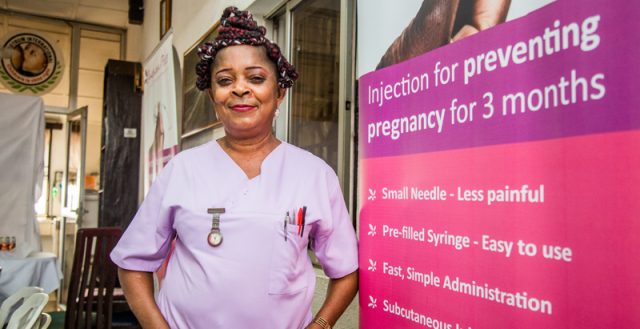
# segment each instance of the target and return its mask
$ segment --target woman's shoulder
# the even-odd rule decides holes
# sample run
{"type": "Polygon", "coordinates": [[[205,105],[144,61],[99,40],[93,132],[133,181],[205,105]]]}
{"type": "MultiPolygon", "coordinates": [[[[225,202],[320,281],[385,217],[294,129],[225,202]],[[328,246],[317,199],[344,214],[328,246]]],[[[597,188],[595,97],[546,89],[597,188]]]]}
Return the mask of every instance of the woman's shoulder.
{"type": "Polygon", "coordinates": [[[210,164],[213,160],[215,151],[216,141],[214,140],[195,147],[184,150],[182,150],[170,159],[164,170],[168,169],[175,174],[193,171],[203,164],[210,164]]]}
{"type": "Polygon", "coordinates": [[[195,160],[202,160],[203,157],[209,156],[215,152],[215,147],[218,143],[214,140],[202,144],[185,150],[182,150],[172,158],[171,162],[172,161],[180,163],[185,162],[189,162],[195,160]]]}
{"type": "Polygon", "coordinates": [[[286,156],[287,162],[293,164],[298,167],[303,168],[307,170],[314,170],[324,172],[334,173],[335,174],[333,169],[326,161],[310,152],[297,146],[290,144],[286,142],[282,142],[285,149],[286,156]]]}

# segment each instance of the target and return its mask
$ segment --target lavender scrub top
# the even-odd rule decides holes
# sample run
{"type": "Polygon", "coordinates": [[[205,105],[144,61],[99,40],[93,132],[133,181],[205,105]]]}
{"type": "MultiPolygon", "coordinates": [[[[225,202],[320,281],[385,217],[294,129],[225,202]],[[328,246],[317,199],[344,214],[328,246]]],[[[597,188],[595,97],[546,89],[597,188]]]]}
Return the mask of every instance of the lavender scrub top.
{"type": "Polygon", "coordinates": [[[176,236],[176,245],[167,267],[166,275],[156,298],[157,305],[171,328],[189,329],[228,328],[267,328],[272,329],[303,328],[312,320],[311,303],[315,286],[315,274],[307,252],[309,242],[329,278],[340,278],[357,270],[357,243],[354,230],[335,173],[325,162],[308,152],[283,142],[263,160],[260,176],[250,179],[222,149],[215,140],[199,147],[182,152],[172,159],[157,178],[133,220],[111,254],[111,258],[119,267],[130,270],[152,272],[157,270],[167,255],[172,239],[176,236]],[[220,216],[220,230],[223,236],[222,244],[214,248],[206,241],[212,225],[212,215],[207,213],[207,208],[225,208],[226,212],[220,216]],[[306,205],[306,224],[301,238],[297,226],[289,224],[284,228],[285,212],[294,212],[306,205]]]}

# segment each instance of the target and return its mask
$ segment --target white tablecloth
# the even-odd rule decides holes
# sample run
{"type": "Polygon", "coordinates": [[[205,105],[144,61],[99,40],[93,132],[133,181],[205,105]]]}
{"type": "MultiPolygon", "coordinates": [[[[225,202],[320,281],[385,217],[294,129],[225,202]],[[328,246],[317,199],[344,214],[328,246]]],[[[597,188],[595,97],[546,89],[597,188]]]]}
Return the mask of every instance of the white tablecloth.
{"type": "Polygon", "coordinates": [[[28,257],[24,258],[17,257],[8,252],[0,252],[0,266],[2,270],[0,273],[0,300],[4,300],[9,296],[23,287],[32,286],[37,286],[43,288],[45,293],[50,293],[59,288],[61,274],[56,265],[56,257],[53,253],[37,252],[31,253],[28,257]]]}

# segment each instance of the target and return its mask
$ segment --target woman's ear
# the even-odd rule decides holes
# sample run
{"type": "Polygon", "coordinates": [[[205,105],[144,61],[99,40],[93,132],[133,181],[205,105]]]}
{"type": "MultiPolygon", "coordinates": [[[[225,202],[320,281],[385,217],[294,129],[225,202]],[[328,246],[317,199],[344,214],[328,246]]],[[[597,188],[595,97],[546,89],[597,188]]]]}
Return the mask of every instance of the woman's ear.
{"type": "Polygon", "coordinates": [[[280,106],[283,101],[286,94],[286,88],[278,88],[277,103],[278,106],[280,106]]]}

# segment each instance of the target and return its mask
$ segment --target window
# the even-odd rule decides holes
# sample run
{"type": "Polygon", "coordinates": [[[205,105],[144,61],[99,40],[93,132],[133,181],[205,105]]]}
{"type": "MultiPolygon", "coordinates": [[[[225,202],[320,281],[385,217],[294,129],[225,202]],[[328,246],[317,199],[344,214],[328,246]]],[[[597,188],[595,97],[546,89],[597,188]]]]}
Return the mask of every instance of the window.
{"type": "Polygon", "coordinates": [[[289,141],[293,144],[305,149],[325,160],[334,170],[338,170],[339,107],[338,103],[340,54],[339,43],[340,0],[310,0],[302,3],[292,11],[292,39],[291,60],[300,72],[300,77],[292,91],[291,101],[289,141]]]}
{"type": "Polygon", "coordinates": [[[276,136],[309,151],[323,159],[338,173],[346,200],[350,200],[352,170],[351,165],[351,113],[348,108],[353,91],[353,74],[351,69],[353,60],[351,43],[353,31],[352,25],[353,1],[347,0],[291,0],[274,12],[268,19],[267,25],[271,22],[272,39],[280,45],[283,51],[298,71],[300,76],[293,88],[289,91],[288,100],[280,109],[281,114],[276,123],[276,136]]]}

